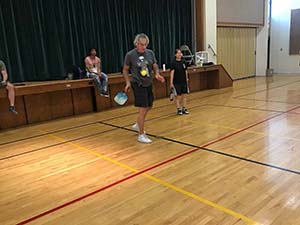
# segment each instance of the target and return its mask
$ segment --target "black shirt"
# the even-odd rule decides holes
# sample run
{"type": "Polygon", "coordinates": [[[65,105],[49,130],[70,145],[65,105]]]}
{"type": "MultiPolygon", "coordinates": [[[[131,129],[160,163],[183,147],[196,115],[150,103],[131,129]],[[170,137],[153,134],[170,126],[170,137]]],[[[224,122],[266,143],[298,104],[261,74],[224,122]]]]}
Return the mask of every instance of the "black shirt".
{"type": "Polygon", "coordinates": [[[186,77],[186,70],[187,68],[184,60],[177,61],[175,58],[171,65],[170,70],[174,70],[174,73],[173,84],[185,84],[187,82],[186,77]]]}

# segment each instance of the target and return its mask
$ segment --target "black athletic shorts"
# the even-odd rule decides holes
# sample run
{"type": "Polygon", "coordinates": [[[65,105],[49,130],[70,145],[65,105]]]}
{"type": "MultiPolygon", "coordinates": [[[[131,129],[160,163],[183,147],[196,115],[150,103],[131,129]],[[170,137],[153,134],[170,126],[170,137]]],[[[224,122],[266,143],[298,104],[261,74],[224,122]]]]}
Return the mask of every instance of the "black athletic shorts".
{"type": "Polygon", "coordinates": [[[177,93],[177,95],[186,94],[188,94],[188,88],[186,83],[178,84],[175,83],[174,85],[177,93]]]}
{"type": "Polygon", "coordinates": [[[131,86],[133,90],[135,99],[135,101],[134,105],[137,107],[146,107],[144,108],[152,107],[154,99],[153,93],[152,90],[152,85],[148,87],[143,87],[139,85],[139,84],[135,82],[131,82],[131,86]]]}

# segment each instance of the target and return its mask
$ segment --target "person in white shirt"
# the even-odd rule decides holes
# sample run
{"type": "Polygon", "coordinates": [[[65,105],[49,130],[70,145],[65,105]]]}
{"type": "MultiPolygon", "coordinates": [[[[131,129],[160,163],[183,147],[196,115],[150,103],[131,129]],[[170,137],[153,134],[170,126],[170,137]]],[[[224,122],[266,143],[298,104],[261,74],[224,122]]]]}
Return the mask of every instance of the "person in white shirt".
{"type": "Polygon", "coordinates": [[[109,97],[108,90],[107,91],[108,83],[108,76],[104,73],[101,70],[101,59],[95,55],[97,55],[97,52],[95,48],[91,48],[88,55],[85,59],[86,75],[94,80],[95,84],[99,90],[101,96],[109,97]]]}

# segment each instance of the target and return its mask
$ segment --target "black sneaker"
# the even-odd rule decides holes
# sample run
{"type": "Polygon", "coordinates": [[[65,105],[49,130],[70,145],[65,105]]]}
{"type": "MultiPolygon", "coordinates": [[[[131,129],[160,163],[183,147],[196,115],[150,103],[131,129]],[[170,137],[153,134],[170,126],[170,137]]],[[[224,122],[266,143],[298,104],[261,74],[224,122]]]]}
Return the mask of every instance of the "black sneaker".
{"type": "Polygon", "coordinates": [[[13,114],[17,115],[18,113],[16,110],[15,106],[10,106],[9,108],[9,112],[13,113],[13,114]]]}
{"type": "Polygon", "coordinates": [[[189,111],[185,108],[183,108],[182,111],[183,114],[189,114],[189,111]]]}
{"type": "Polygon", "coordinates": [[[110,95],[106,92],[101,92],[100,95],[105,97],[108,98],[109,96],[110,95]]]}
{"type": "Polygon", "coordinates": [[[183,113],[181,109],[177,109],[177,115],[183,115],[183,113]]]}

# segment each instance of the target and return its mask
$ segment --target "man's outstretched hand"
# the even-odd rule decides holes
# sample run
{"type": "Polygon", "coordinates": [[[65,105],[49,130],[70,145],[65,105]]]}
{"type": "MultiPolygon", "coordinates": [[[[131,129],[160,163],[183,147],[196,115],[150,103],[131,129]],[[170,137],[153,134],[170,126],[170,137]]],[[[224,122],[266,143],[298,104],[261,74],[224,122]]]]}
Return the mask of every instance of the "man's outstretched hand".
{"type": "Polygon", "coordinates": [[[159,74],[154,76],[156,77],[155,78],[161,82],[164,83],[165,82],[165,78],[159,74]]]}

